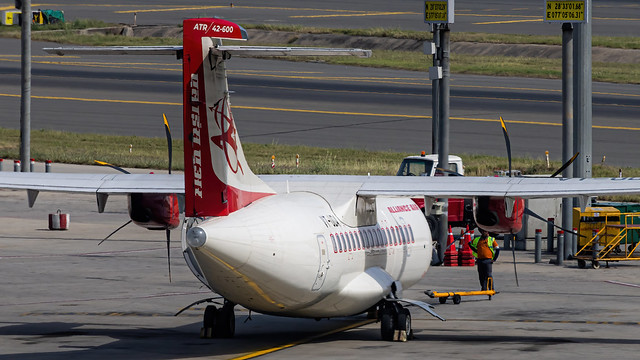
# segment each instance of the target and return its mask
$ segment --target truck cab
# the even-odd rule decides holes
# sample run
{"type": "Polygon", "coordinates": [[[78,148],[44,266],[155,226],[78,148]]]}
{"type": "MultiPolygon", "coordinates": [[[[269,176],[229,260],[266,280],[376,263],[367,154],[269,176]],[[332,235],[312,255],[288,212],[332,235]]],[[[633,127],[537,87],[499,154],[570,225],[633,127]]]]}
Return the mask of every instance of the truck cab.
{"type": "MultiPolygon", "coordinates": [[[[439,167],[438,158],[438,154],[426,154],[423,152],[419,155],[404,157],[396,176],[464,176],[464,168],[462,160],[459,156],[449,155],[449,169],[443,169],[439,167]]],[[[468,225],[471,229],[475,227],[475,223],[473,215],[473,203],[472,199],[453,198],[448,198],[448,215],[447,219],[449,224],[454,227],[464,227],[468,225]]],[[[432,237],[437,238],[438,234],[437,232],[439,219],[443,212],[443,202],[435,201],[427,219],[432,232],[432,237]]],[[[413,200],[424,212],[424,198],[414,198],[413,200]]]]}
{"type": "Polygon", "coordinates": [[[439,166],[437,154],[431,154],[427,155],[423,151],[421,155],[404,157],[396,176],[464,176],[464,168],[462,163],[462,159],[458,156],[453,155],[449,155],[449,171],[443,171],[439,166]]]}

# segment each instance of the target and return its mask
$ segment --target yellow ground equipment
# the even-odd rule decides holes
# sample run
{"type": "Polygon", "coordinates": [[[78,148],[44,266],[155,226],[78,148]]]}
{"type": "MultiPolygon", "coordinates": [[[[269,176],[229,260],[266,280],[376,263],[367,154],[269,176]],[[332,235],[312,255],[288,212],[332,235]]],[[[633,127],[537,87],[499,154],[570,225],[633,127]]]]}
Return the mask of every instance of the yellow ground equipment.
{"type": "Polygon", "coordinates": [[[640,255],[634,254],[639,244],[638,240],[640,232],[640,213],[620,213],[616,208],[586,208],[582,214],[579,209],[574,208],[574,227],[579,229],[580,236],[578,242],[578,252],[572,257],[577,260],[580,268],[586,267],[586,262],[591,260],[591,267],[595,269],[600,268],[600,262],[635,260],[640,260],[640,255]],[[605,209],[598,211],[592,209],[605,209]],[[575,218],[580,219],[577,223],[575,218]]]}
{"type": "Polygon", "coordinates": [[[4,25],[18,25],[19,21],[20,14],[20,10],[6,10],[1,13],[0,23],[4,25]]]}
{"type": "Polygon", "coordinates": [[[429,290],[423,292],[431,298],[437,298],[441,304],[444,304],[448,298],[452,298],[453,304],[460,304],[462,295],[463,296],[487,295],[491,301],[491,297],[497,293],[493,287],[493,278],[489,276],[488,282],[488,286],[489,290],[479,291],[448,292],[440,292],[429,290]]]}

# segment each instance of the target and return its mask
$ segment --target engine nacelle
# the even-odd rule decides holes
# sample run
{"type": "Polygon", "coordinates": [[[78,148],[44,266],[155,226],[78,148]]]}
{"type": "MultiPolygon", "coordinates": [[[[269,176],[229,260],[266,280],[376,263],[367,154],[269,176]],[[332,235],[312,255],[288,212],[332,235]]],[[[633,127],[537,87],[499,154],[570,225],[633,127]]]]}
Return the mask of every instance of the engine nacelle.
{"type": "Polygon", "coordinates": [[[489,197],[486,196],[482,197],[474,198],[474,216],[477,226],[489,232],[496,233],[516,233],[520,231],[522,227],[522,220],[525,206],[524,199],[520,198],[511,199],[503,197],[489,197]]]}
{"type": "Polygon", "coordinates": [[[174,229],[180,224],[180,208],[177,194],[132,193],[128,195],[128,209],[130,218],[135,224],[150,230],[157,230],[174,229]]]}

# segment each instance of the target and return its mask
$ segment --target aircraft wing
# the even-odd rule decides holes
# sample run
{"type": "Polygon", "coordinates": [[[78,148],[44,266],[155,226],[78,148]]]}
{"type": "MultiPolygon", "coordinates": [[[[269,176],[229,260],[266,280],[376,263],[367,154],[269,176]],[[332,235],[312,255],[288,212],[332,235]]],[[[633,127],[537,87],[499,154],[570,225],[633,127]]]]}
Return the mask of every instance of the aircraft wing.
{"type": "MultiPolygon", "coordinates": [[[[348,56],[371,57],[371,50],[353,49],[320,48],[300,47],[272,47],[250,46],[216,46],[210,50],[216,53],[225,52],[232,55],[243,56],[291,56],[289,55],[304,56],[339,55],[348,56]]],[[[61,56],[66,55],[179,55],[183,50],[183,46],[118,46],[92,47],[90,46],[43,48],[45,52],[61,56]]]]}
{"type": "MultiPolygon", "coordinates": [[[[290,191],[309,190],[323,194],[342,193],[367,197],[383,196],[407,196],[411,197],[430,196],[440,198],[486,196],[532,198],[571,197],[605,195],[640,194],[640,178],[594,178],[582,179],[511,177],[419,177],[374,176],[328,175],[260,175],[259,177],[279,193],[290,191]]],[[[86,174],[60,173],[28,173],[0,172],[0,188],[42,191],[114,194],[141,193],[184,193],[184,176],[176,174],[86,174]]]]}
{"type": "Polygon", "coordinates": [[[0,172],[0,189],[10,189],[40,191],[83,193],[119,194],[138,193],[184,193],[184,178],[180,175],[156,174],[84,174],[62,173],[39,173],[17,172],[0,172]]]}
{"type": "Polygon", "coordinates": [[[353,192],[359,196],[368,197],[383,196],[402,196],[417,197],[426,196],[442,198],[453,197],[462,197],[491,196],[516,198],[586,197],[600,195],[640,194],[640,178],[579,178],[567,179],[563,178],[501,177],[433,177],[357,176],[295,175],[262,175],[262,179],[278,192],[293,191],[300,189],[317,189],[320,194],[324,188],[328,191],[353,192]]]}

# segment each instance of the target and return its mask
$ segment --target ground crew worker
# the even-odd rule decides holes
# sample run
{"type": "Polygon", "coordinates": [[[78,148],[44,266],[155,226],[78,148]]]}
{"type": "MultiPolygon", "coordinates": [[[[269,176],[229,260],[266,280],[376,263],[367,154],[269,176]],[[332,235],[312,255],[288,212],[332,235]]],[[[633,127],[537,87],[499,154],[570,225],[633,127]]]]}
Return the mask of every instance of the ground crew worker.
{"type": "Polygon", "coordinates": [[[480,284],[483,291],[487,290],[488,277],[492,277],[492,264],[498,257],[500,249],[494,237],[491,237],[487,231],[480,228],[481,236],[474,238],[469,244],[476,261],[480,284]]]}

